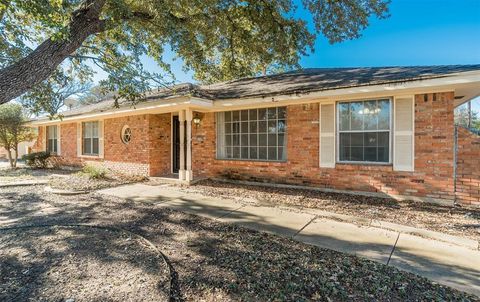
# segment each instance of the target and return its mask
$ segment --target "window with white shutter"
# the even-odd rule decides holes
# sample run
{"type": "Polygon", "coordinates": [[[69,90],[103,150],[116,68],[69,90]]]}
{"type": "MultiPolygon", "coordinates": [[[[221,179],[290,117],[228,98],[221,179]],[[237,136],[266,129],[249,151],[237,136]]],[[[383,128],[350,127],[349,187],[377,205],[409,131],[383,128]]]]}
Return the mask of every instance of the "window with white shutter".
{"type": "Polygon", "coordinates": [[[375,99],[373,100],[341,102],[337,103],[338,125],[338,162],[383,163],[390,163],[391,129],[391,99],[375,99]]]}

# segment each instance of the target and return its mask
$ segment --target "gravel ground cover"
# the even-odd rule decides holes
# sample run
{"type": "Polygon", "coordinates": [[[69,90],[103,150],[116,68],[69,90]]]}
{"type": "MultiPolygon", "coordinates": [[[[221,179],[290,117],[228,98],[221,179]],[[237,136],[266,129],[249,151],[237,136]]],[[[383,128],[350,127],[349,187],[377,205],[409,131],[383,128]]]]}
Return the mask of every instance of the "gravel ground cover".
{"type": "Polygon", "coordinates": [[[100,229],[81,227],[40,227],[31,229],[0,231],[0,301],[7,301],[149,301],[167,301],[169,290],[169,274],[168,267],[157,253],[143,242],[124,233],[100,229]]]}
{"type": "Polygon", "coordinates": [[[216,197],[232,198],[237,200],[269,205],[283,205],[310,208],[316,208],[326,211],[370,219],[374,219],[426,229],[464,237],[480,241],[480,208],[476,207],[459,206],[451,207],[411,201],[398,201],[391,199],[334,193],[326,193],[312,190],[280,188],[233,184],[209,180],[205,180],[190,186],[179,186],[186,191],[216,197]]]}
{"type": "MultiPolygon", "coordinates": [[[[371,261],[329,250],[315,247],[284,238],[171,210],[153,202],[135,202],[93,194],[73,196],[61,196],[45,193],[42,185],[18,188],[0,188],[0,227],[25,225],[79,223],[88,223],[122,228],[145,237],[166,255],[174,276],[172,301],[480,301],[478,298],[432,282],[422,277],[371,261]]],[[[101,249],[116,251],[115,256],[104,261],[111,265],[125,257],[121,252],[122,245],[111,239],[100,239],[108,246],[101,249]],[[109,243],[115,243],[110,250],[109,243]]],[[[0,233],[0,250],[4,251],[6,242],[10,244],[9,250],[22,248],[11,241],[12,236],[23,236],[21,232],[7,235],[0,233]]],[[[78,300],[87,299],[101,290],[88,287],[78,300]]],[[[41,283],[36,293],[53,293],[50,283],[41,283]]],[[[0,280],[6,280],[16,269],[0,269],[0,280]]],[[[88,265],[82,272],[93,275],[102,271],[88,265]]],[[[39,264],[36,269],[45,270],[41,256],[28,260],[39,264]]],[[[48,294],[44,296],[31,296],[33,301],[44,297],[49,301],[58,301],[48,294]]],[[[59,251],[64,244],[64,237],[72,235],[68,233],[59,238],[59,251]]],[[[113,270],[120,279],[130,272],[113,270]]],[[[84,240],[88,248],[96,241],[84,240]]],[[[144,271],[150,268],[148,264],[139,267],[144,271]]],[[[18,257],[14,253],[8,252],[9,257],[18,257]]],[[[7,282],[6,292],[12,292],[7,282]]],[[[67,278],[64,283],[76,282],[67,278]]],[[[106,297],[101,301],[115,301],[106,297]]],[[[15,299],[8,295],[5,299],[15,299]]]]}
{"type": "Polygon", "coordinates": [[[144,179],[140,177],[138,177],[121,175],[117,174],[109,174],[104,178],[95,179],[90,177],[89,175],[82,172],[76,172],[78,173],[71,174],[64,177],[51,177],[49,181],[49,185],[53,188],[57,189],[77,191],[89,191],[107,188],[131,183],[141,181],[144,179]]]}
{"type": "Polygon", "coordinates": [[[21,167],[16,169],[6,168],[0,168],[0,183],[4,183],[20,181],[31,180],[39,180],[48,179],[54,175],[68,175],[74,173],[74,171],[65,170],[57,169],[36,169],[21,167]]]}

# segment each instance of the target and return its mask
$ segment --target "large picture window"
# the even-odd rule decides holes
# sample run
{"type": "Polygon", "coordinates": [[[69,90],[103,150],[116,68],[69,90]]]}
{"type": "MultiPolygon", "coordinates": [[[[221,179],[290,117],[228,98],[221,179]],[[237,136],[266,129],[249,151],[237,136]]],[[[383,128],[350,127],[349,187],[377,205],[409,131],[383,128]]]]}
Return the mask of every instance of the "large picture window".
{"type": "Polygon", "coordinates": [[[47,139],[47,143],[46,150],[50,153],[58,154],[58,126],[54,125],[55,126],[47,126],[46,129],[47,139]]]}
{"type": "Polygon", "coordinates": [[[338,138],[338,160],[341,162],[355,162],[390,163],[391,114],[391,101],[387,99],[347,102],[341,102],[337,104],[338,138]]]}
{"type": "Polygon", "coordinates": [[[95,155],[93,156],[99,155],[99,123],[97,122],[84,122],[83,124],[82,122],[83,148],[83,155],[95,155]]]}
{"type": "Polygon", "coordinates": [[[275,108],[268,108],[244,110],[223,112],[217,113],[217,157],[221,159],[263,160],[268,161],[281,161],[286,159],[286,107],[279,107],[275,108]]]}

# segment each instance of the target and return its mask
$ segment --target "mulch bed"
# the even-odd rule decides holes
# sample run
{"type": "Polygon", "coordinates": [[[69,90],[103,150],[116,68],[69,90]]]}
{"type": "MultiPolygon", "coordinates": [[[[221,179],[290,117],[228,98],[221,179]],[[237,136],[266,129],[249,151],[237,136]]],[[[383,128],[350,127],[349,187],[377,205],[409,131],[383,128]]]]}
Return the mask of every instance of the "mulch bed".
{"type": "Polygon", "coordinates": [[[8,168],[0,168],[0,181],[5,183],[10,182],[14,182],[26,180],[32,180],[49,179],[53,175],[68,175],[76,172],[71,170],[57,169],[37,169],[22,167],[14,169],[8,168]]]}
{"type": "Polygon", "coordinates": [[[79,191],[90,191],[123,185],[135,182],[141,181],[144,179],[140,177],[122,175],[116,174],[111,173],[103,178],[91,178],[89,175],[82,172],[78,172],[64,177],[50,177],[49,184],[52,188],[64,190],[79,191]]]}
{"type": "MultiPolygon", "coordinates": [[[[258,232],[165,208],[152,202],[135,202],[93,194],[74,196],[60,196],[44,193],[42,185],[33,187],[0,189],[0,225],[13,225],[57,223],[88,223],[122,228],[145,237],[164,253],[168,259],[175,276],[173,284],[174,294],[170,299],[177,301],[306,301],[314,300],[331,301],[478,301],[478,298],[432,282],[422,277],[371,261],[329,250],[315,247],[274,235],[258,232]]],[[[95,241],[106,254],[94,261],[118,268],[129,263],[122,252],[120,243],[112,239],[100,237],[101,243],[95,241]]],[[[48,283],[41,283],[31,297],[35,301],[44,296],[53,301],[54,294],[48,283]]],[[[114,270],[113,274],[122,280],[133,266],[147,272],[151,265],[133,265],[124,270],[114,270]]],[[[42,263],[48,263],[40,248],[38,256],[28,258],[34,263],[38,263],[38,270],[49,271],[42,263]]],[[[101,290],[91,287],[75,300],[88,299],[101,290]]],[[[0,280],[6,280],[18,270],[14,268],[0,270],[0,280]]],[[[63,236],[58,244],[59,248],[70,252],[68,243],[63,236]]],[[[5,249],[5,241],[10,242],[11,235],[1,235],[0,251],[5,249]]],[[[99,267],[86,266],[82,271],[90,275],[93,270],[101,274],[99,267]]],[[[87,241],[98,237],[94,234],[75,244],[91,245],[87,241]]],[[[22,237],[20,241],[8,249],[22,249],[22,237]]],[[[99,296],[101,300],[111,301],[108,296],[99,296]]],[[[66,283],[77,282],[67,278],[66,283]]],[[[16,299],[10,295],[3,299],[16,299]]],[[[140,258],[140,264],[148,259],[140,258]]],[[[32,234],[24,234],[29,239],[32,234]]],[[[149,297],[146,301],[156,300],[149,297]]]]}
{"type": "Polygon", "coordinates": [[[38,227],[40,228],[0,231],[0,301],[7,301],[147,301],[167,301],[169,293],[169,273],[168,268],[161,257],[137,238],[133,238],[127,234],[100,229],[80,227],[38,227]]]}
{"type": "Polygon", "coordinates": [[[184,190],[214,197],[222,197],[271,205],[283,205],[310,208],[316,208],[326,211],[370,219],[374,219],[441,232],[457,236],[465,237],[476,240],[480,240],[480,207],[457,206],[453,207],[410,201],[397,201],[392,199],[333,193],[326,193],[312,190],[280,188],[233,184],[209,180],[205,180],[190,186],[181,186],[184,190]]]}

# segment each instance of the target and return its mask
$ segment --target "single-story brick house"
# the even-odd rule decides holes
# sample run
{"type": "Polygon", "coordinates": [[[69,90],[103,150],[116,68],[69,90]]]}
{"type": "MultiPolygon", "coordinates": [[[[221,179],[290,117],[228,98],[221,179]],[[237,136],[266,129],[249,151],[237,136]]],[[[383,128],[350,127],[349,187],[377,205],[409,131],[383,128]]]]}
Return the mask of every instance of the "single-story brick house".
{"type": "Polygon", "coordinates": [[[39,136],[34,149],[54,152],[67,164],[92,163],[120,171],[151,176],[174,176],[185,181],[206,177],[300,185],[335,190],[374,192],[395,197],[447,202],[480,203],[479,138],[461,128],[458,136],[454,123],[454,108],[480,94],[480,65],[449,66],[307,69],[288,73],[243,79],[209,85],[184,84],[150,93],[145,100],[133,107],[126,103],[117,108],[113,108],[113,99],[65,112],[62,120],[37,119],[31,124],[38,128],[39,136]],[[460,153],[464,158],[456,158],[460,153]]]}

